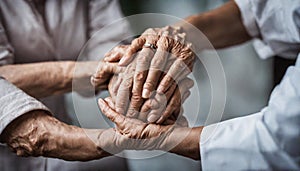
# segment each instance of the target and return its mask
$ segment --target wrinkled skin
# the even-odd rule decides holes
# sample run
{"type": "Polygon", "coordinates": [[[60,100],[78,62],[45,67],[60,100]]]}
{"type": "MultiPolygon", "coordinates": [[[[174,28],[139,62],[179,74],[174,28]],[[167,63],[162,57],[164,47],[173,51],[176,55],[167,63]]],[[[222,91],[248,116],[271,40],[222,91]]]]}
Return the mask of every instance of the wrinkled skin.
{"type": "MultiPolygon", "coordinates": [[[[180,82],[186,82],[187,80],[186,76],[191,72],[194,61],[194,55],[191,50],[191,44],[185,44],[185,33],[181,32],[180,28],[172,27],[168,26],[163,28],[149,29],[144,32],[140,37],[132,41],[132,45],[121,45],[116,47],[106,54],[105,61],[115,62],[121,59],[119,63],[122,66],[128,65],[128,67],[123,74],[118,75],[112,88],[113,92],[117,97],[112,100],[116,99],[116,111],[129,117],[136,118],[143,120],[147,119],[150,122],[162,123],[168,119],[174,111],[180,111],[179,103],[173,100],[172,105],[168,105],[168,110],[165,110],[164,114],[161,112],[166,108],[166,104],[170,99],[170,94],[176,93],[176,97],[189,97],[188,90],[181,88],[181,95],[178,94],[176,86],[180,84],[180,82]],[[149,48],[143,48],[143,46],[146,42],[154,44],[157,46],[156,52],[149,48]],[[162,106],[151,106],[152,112],[145,114],[149,107],[150,103],[154,103],[153,101],[162,106]],[[151,102],[145,102],[152,98],[151,102]],[[135,53],[140,50],[140,52],[135,53]]],[[[191,83],[185,83],[185,84],[189,90],[191,83]]],[[[180,98],[180,101],[185,101],[180,98]]]]}
{"type": "Polygon", "coordinates": [[[83,129],[78,127],[65,124],[56,119],[43,111],[31,111],[14,120],[3,132],[0,137],[2,142],[6,143],[18,156],[36,156],[52,157],[67,160],[76,160],[85,161],[104,157],[110,155],[100,148],[94,143],[97,138],[104,130],[93,130],[83,129]]]}
{"type": "MultiPolygon", "coordinates": [[[[153,97],[149,99],[143,100],[139,103],[143,103],[139,111],[134,111],[135,115],[126,114],[126,116],[133,118],[137,118],[142,121],[147,121],[153,123],[158,119],[157,123],[162,124],[173,124],[176,120],[178,116],[182,114],[183,110],[181,106],[188,97],[189,97],[190,93],[189,89],[194,85],[193,81],[188,78],[184,78],[176,87],[176,84],[172,85],[172,87],[164,94],[157,94],[153,97]],[[154,120],[149,120],[149,116],[155,117],[154,120]]],[[[126,110],[130,101],[129,97],[132,95],[131,91],[131,87],[133,80],[133,74],[135,67],[135,61],[133,61],[126,69],[124,73],[118,75],[114,75],[109,84],[109,90],[112,100],[115,104],[114,106],[116,110],[121,106],[125,106],[126,110]],[[124,95],[120,97],[117,97],[117,93],[118,94],[124,95]],[[123,81],[119,82],[119,80],[127,80],[123,81]],[[122,79],[118,79],[119,76],[122,79]]],[[[128,109],[129,110],[136,110],[134,109],[128,109]]]]}
{"type": "MultiPolygon", "coordinates": [[[[84,129],[78,127],[65,124],[56,119],[43,111],[32,111],[18,118],[9,125],[0,136],[1,142],[5,143],[19,156],[39,156],[59,158],[61,159],[73,161],[85,161],[102,158],[114,154],[118,153],[126,149],[147,149],[145,150],[161,149],[165,143],[166,137],[170,134],[174,127],[174,125],[169,125],[165,126],[153,124],[148,124],[136,119],[127,119],[121,118],[114,120],[119,122],[118,128],[123,128],[117,130],[113,128],[100,130],[84,129]]],[[[113,111],[111,108],[103,108],[103,112],[107,113],[113,111]]],[[[187,125],[186,120],[181,118],[181,125],[187,125]]]]}
{"type": "Polygon", "coordinates": [[[100,147],[105,147],[109,152],[114,153],[118,152],[119,148],[131,150],[160,150],[172,152],[194,159],[199,159],[199,144],[200,134],[203,128],[203,127],[192,128],[188,128],[183,125],[187,125],[187,121],[184,117],[180,117],[176,123],[172,125],[160,125],[156,124],[146,123],[140,120],[134,118],[130,118],[118,113],[114,109],[114,104],[110,97],[105,99],[106,100],[99,99],[98,103],[104,115],[106,115],[110,120],[116,124],[116,129],[111,129],[103,132],[102,136],[107,137],[112,137],[113,140],[111,144],[102,144],[105,142],[101,142],[100,147]]]}
{"type": "MultiPolygon", "coordinates": [[[[112,129],[104,132],[101,136],[113,136],[115,147],[107,150],[110,152],[117,153],[116,149],[139,150],[165,150],[167,144],[166,139],[169,135],[173,131],[175,127],[180,127],[187,124],[187,120],[182,116],[178,123],[171,125],[164,125],[150,124],[134,118],[129,118],[117,113],[113,108],[114,104],[110,98],[106,98],[105,100],[99,99],[98,103],[103,113],[112,121],[116,124],[116,129],[112,129]]],[[[101,147],[108,147],[108,145],[104,145],[102,141],[101,147]]]]}

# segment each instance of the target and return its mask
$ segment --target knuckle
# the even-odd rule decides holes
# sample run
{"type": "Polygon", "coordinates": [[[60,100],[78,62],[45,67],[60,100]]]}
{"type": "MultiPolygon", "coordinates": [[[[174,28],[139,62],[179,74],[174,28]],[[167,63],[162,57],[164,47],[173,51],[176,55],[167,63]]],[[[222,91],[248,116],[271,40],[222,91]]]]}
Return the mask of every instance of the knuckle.
{"type": "Polygon", "coordinates": [[[139,55],[137,59],[137,63],[141,65],[142,64],[146,64],[150,63],[151,59],[151,55],[148,54],[150,53],[154,53],[150,50],[151,51],[147,51],[150,49],[147,48],[145,49],[143,49],[139,55]]]}
{"type": "Polygon", "coordinates": [[[145,80],[146,76],[147,75],[142,72],[137,72],[139,73],[135,74],[135,80],[137,81],[141,81],[145,80]]]}
{"type": "Polygon", "coordinates": [[[128,117],[135,118],[136,117],[138,113],[134,108],[130,108],[130,110],[129,108],[126,116],[128,117]]]}
{"type": "Polygon", "coordinates": [[[167,37],[164,36],[160,37],[160,38],[157,43],[157,45],[160,49],[161,47],[161,50],[168,50],[168,49],[170,45],[169,39],[167,37]]]}
{"type": "Polygon", "coordinates": [[[153,81],[154,80],[146,80],[148,81],[144,84],[144,88],[150,90],[154,89],[155,85],[153,81]]]}
{"type": "Polygon", "coordinates": [[[133,100],[131,100],[134,107],[136,107],[138,104],[139,103],[142,101],[142,97],[138,94],[135,92],[133,92],[131,99],[133,100]]]}
{"type": "Polygon", "coordinates": [[[137,38],[132,41],[132,46],[131,44],[130,49],[136,49],[137,47],[142,45],[143,43],[144,45],[144,38],[142,37],[138,37],[140,38],[137,38]]]}
{"type": "Polygon", "coordinates": [[[128,91],[132,85],[132,79],[130,78],[123,80],[120,87],[119,86],[119,90],[124,91],[128,91]]]}
{"type": "Polygon", "coordinates": [[[165,58],[162,54],[161,56],[153,59],[151,63],[151,67],[154,69],[161,69],[163,64],[166,63],[167,58],[165,58]]]}
{"type": "Polygon", "coordinates": [[[109,107],[108,106],[104,106],[102,109],[103,114],[104,113],[108,113],[109,111],[109,107]]]}
{"type": "Polygon", "coordinates": [[[171,85],[172,84],[174,80],[171,75],[166,75],[165,78],[165,82],[164,80],[163,85],[171,85]]]}

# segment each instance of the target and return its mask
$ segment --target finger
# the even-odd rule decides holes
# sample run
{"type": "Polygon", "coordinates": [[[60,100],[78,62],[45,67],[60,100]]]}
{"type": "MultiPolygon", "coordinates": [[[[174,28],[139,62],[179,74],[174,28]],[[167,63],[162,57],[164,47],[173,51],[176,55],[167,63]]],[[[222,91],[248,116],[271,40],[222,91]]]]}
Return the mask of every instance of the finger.
{"type": "Polygon", "coordinates": [[[104,83],[105,82],[109,79],[111,75],[120,73],[124,71],[124,68],[121,67],[116,64],[118,63],[108,63],[100,62],[97,68],[96,73],[92,75],[91,80],[91,84],[95,87],[99,86],[99,85],[104,83]]]}
{"type": "Polygon", "coordinates": [[[128,77],[123,80],[118,90],[116,101],[115,107],[117,112],[124,115],[126,110],[127,109],[130,98],[131,91],[133,79],[132,77],[128,77]]]}
{"type": "Polygon", "coordinates": [[[134,39],[131,44],[127,49],[124,56],[123,57],[120,61],[119,64],[121,66],[125,66],[129,64],[133,59],[134,58],[134,54],[141,49],[142,49],[142,48],[146,41],[145,37],[141,36],[141,37],[134,39]]]}
{"type": "Polygon", "coordinates": [[[100,98],[98,101],[99,106],[103,114],[109,118],[107,119],[109,119],[117,125],[118,127],[122,125],[125,119],[126,118],[122,115],[113,110],[107,103],[107,102],[100,98]]]}
{"type": "MultiPolygon", "coordinates": [[[[173,84],[172,84],[170,88],[169,88],[165,94],[167,101],[169,101],[174,93],[177,87],[177,84],[175,83],[173,84]]],[[[158,103],[161,103],[159,100],[158,103]]]]}
{"type": "Polygon", "coordinates": [[[164,95],[156,94],[156,97],[154,97],[158,100],[156,101],[159,101],[161,105],[160,106],[158,109],[151,110],[150,113],[149,113],[147,118],[148,122],[153,123],[157,121],[161,116],[162,112],[166,109],[167,103],[168,101],[166,96],[164,95]]]}
{"type": "Polygon", "coordinates": [[[187,61],[186,64],[187,64],[186,66],[187,68],[182,71],[179,75],[177,80],[179,81],[185,78],[186,77],[191,73],[192,73],[194,61],[194,57],[192,57],[188,60],[185,61],[187,61]]]}
{"type": "Polygon", "coordinates": [[[125,112],[127,109],[131,95],[131,93],[133,82],[133,76],[135,71],[136,63],[135,61],[126,67],[126,71],[122,74],[122,80],[118,89],[117,88],[117,93],[116,104],[115,104],[117,112],[122,114],[125,115],[125,112]]]}
{"type": "Polygon", "coordinates": [[[162,80],[159,85],[157,91],[159,92],[157,93],[162,93],[166,92],[166,91],[172,84],[172,83],[180,81],[178,79],[181,74],[184,70],[188,69],[188,68],[184,61],[180,59],[177,59],[171,67],[166,75],[162,80]]]}
{"type": "Polygon", "coordinates": [[[111,97],[106,97],[105,100],[110,107],[110,108],[115,109],[115,105],[111,97]]]}
{"type": "Polygon", "coordinates": [[[113,100],[115,100],[117,95],[117,93],[118,92],[114,91],[114,87],[119,78],[118,76],[114,75],[111,79],[108,85],[108,89],[109,93],[113,100]]]}
{"type": "Polygon", "coordinates": [[[117,94],[120,86],[123,80],[124,79],[120,76],[119,76],[116,82],[113,86],[113,90],[112,91],[116,94],[117,94]]]}
{"type": "Polygon", "coordinates": [[[177,85],[175,84],[173,84],[168,91],[164,94],[156,94],[154,97],[154,98],[147,100],[144,104],[141,110],[141,115],[140,113],[139,119],[144,121],[147,117],[148,118],[148,122],[154,122],[161,117],[161,115],[166,107],[168,101],[169,101],[173,94],[176,89],[177,85]],[[153,115],[155,116],[150,116],[153,115]]]}
{"type": "Polygon", "coordinates": [[[142,105],[144,103],[144,99],[139,95],[133,93],[131,99],[131,101],[128,108],[126,116],[132,118],[137,118],[140,112],[139,112],[142,105]]]}
{"type": "Polygon", "coordinates": [[[147,117],[151,110],[154,110],[159,109],[160,105],[160,103],[159,105],[156,98],[151,98],[153,99],[148,99],[143,105],[139,114],[138,119],[144,122],[147,120],[147,117]]]}
{"type": "Polygon", "coordinates": [[[147,71],[149,67],[152,57],[154,53],[150,48],[143,48],[141,52],[138,55],[136,63],[136,70],[135,70],[133,86],[132,91],[132,95],[130,103],[128,110],[127,116],[130,117],[137,117],[137,116],[144,101],[143,102],[142,94],[142,90],[148,71],[147,71]]]}
{"type": "Polygon", "coordinates": [[[167,106],[165,111],[163,112],[161,116],[157,121],[156,123],[160,124],[162,123],[171,116],[173,112],[177,109],[177,107],[181,105],[181,98],[179,88],[177,88],[173,96],[169,102],[167,106]]]}
{"type": "Polygon", "coordinates": [[[117,46],[107,53],[105,55],[104,61],[111,62],[116,62],[120,60],[123,56],[125,54],[126,50],[129,46],[130,45],[120,45],[118,46],[117,46]]]}
{"type": "Polygon", "coordinates": [[[179,106],[188,98],[190,94],[189,90],[194,84],[193,80],[189,78],[186,78],[180,82],[168,105],[166,109],[163,113],[161,117],[158,119],[157,123],[160,124],[164,122],[174,111],[179,106]]]}
{"type": "Polygon", "coordinates": [[[152,92],[156,89],[158,82],[159,79],[162,73],[167,62],[169,47],[169,39],[165,36],[161,36],[157,43],[158,48],[151,62],[151,63],[148,75],[145,83],[143,89],[142,97],[144,98],[148,98],[150,97],[152,92]]]}
{"type": "Polygon", "coordinates": [[[189,92],[188,90],[184,95],[182,99],[182,105],[186,100],[191,94],[190,90],[189,92]]]}

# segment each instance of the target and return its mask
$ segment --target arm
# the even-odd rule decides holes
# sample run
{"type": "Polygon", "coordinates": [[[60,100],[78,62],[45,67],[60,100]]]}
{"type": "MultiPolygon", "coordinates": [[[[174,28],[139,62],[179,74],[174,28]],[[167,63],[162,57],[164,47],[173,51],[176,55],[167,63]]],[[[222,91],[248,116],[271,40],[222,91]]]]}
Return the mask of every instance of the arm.
{"type": "MultiPolygon", "coordinates": [[[[10,82],[30,95],[37,98],[41,97],[45,97],[50,95],[61,94],[71,91],[72,87],[72,83],[75,66],[75,62],[71,61],[67,61],[65,62],[44,62],[40,63],[26,64],[8,65],[0,67],[0,74],[4,77],[10,82]]],[[[79,74],[74,76],[80,79],[89,78],[96,69],[97,63],[95,62],[89,62],[90,68],[79,74]]],[[[83,65],[85,68],[84,62],[79,65],[83,65]]]]}
{"type": "Polygon", "coordinates": [[[83,62],[65,61],[63,62],[47,62],[27,64],[5,65],[0,67],[0,75],[6,78],[10,82],[30,95],[37,98],[44,97],[57,94],[62,94],[71,91],[73,87],[76,91],[80,91],[91,90],[90,83],[90,78],[96,70],[97,66],[99,67],[98,77],[102,77],[97,88],[103,89],[107,87],[108,81],[113,73],[117,71],[117,65],[112,63],[94,62],[83,62]],[[72,87],[73,81],[76,81],[74,85],[76,85],[72,87]]]}
{"type": "Polygon", "coordinates": [[[217,49],[227,47],[234,45],[240,44],[247,41],[251,39],[251,38],[243,24],[242,20],[241,13],[236,3],[232,0],[218,8],[204,13],[193,15],[186,18],[184,22],[176,23],[175,26],[181,26],[187,34],[187,39],[192,42],[197,41],[192,37],[198,37],[200,36],[188,34],[193,33],[189,25],[185,23],[186,22],[191,24],[200,30],[208,39],[212,43],[213,47],[217,49]]]}
{"type": "MultiPolygon", "coordinates": [[[[79,160],[83,161],[101,158],[110,155],[104,151],[102,147],[110,146],[113,140],[111,136],[103,136],[101,135],[108,131],[108,135],[113,135],[110,131],[112,129],[104,130],[98,130],[84,129],[62,123],[50,115],[51,112],[41,103],[35,99],[29,96],[19,89],[4,79],[0,78],[0,105],[1,103],[0,112],[0,142],[6,143],[17,155],[24,156],[41,156],[58,158],[66,160],[79,160]]],[[[115,151],[120,149],[114,147],[115,151]]]]}
{"type": "Polygon", "coordinates": [[[255,114],[226,121],[213,125],[208,126],[203,129],[200,141],[202,167],[206,170],[220,170],[218,169],[232,170],[300,170],[299,162],[300,150],[299,145],[300,135],[299,131],[300,119],[300,79],[300,63],[298,58],[298,67],[290,66],[281,83],[272,91],[268,106],[261,111],[255,114]]]}
{"type": "Polygon", "coordinates": [[[186,127],[181,127],[179,128],[175,128],[165,141],[165,145],[166,147],[170,147],[174,142],[178,142],[178,139],[180,139],[180,137],[185,137],[180,143],[170,150],[170,152],[187,157],[191,158],[195,160],[200,160],[200,156],[199,149],[200,151],[199,143],[200,137],[203,127],[188,128],[186,127]]]}
{"type": "Polygon", "coordinates": [[[97,146],[97,141],[103,130],[93,130],[83,129],[75,126],[67,125],[59,121],[44,111],[40,110],[36,111],[32,111],[25,114],[16,119],[8,125],[2,133],[0,138],[2,142],[6,143],[19,156],[37,156],[52,157],[67,160],[78,160],[83,161],[101,158],[110,155],[97,146]]]}

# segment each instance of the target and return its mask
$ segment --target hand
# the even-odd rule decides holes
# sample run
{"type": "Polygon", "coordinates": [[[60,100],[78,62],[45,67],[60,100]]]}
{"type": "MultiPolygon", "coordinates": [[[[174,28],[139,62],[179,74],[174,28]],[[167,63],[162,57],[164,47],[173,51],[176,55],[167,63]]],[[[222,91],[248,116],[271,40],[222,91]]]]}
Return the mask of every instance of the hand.
{"type": "MultiPolygon", "coordinates": [[[[174,84],[164,95],[156,94],[153,98],[147,99],[144,103],[144,99],[137,100],[137,102],[141,103],[142,108],[138,111],[128,111],[126,116],[133,118],[137,118],[143,121],[146,121],[148,117],[148,122],[162,124],[173,124],[181,113],[183,112],[182,107],[181,107],[185,100],[189,97],[190,93],[189,89],[193,86],[193,82],[190,78],[186,78],[179,82],[181,83],[177,86],[174,84]]],[[[133,78],[133,74],[135,67],[135,61],[133,61],[126,69],[124,73],[114,76],[110,81],[108,89],[113,102],[117,104],[115,105],[116,111],[123,111],[118,113],[123,113],[129,104],[130,96],[130,92],[132,84],[133,78]],[[122,84],[126,83],[126,85],[119,85],[122,84]],[[119,94],[118,99],[117,96],[118,92],[119,94]],[[125,79],[126,81],[121,82],[125,79]]]]}
{"type": "Polygon", "coordinates": [[[45,112],[46,111],[31,111],[17,118],[7,126],[1,135],[1,142],[5,143],[19,156],[36,156],[52,157],[67,160],[76,160],[85,161],[94,159],[98,159],[110,155],[97,146],[98,138],[104,131],[100,130],[85,130],[78,127],[65,124],[59,121],[45,112]]]}
{"type": "MultiPolygon", "coordinates": [[[[135,73],[132,79],[129,80],[134,83],[130,88],[128,82],[121,84],[123,79],[119,77],[115,87],[132,91],[132,96],[129,104],[123,105],[124,101],[128,102],[128,96],[124,99],[125,95],[130,93],[122,91],[120,92],[124,94],[117,94],[117,98],[120,102],[116,102],[116,110],[120,113],[125,114],[127,107],[128,109],[126,116],[135,117],[137,116],[145,99],[149,98],[153,93],[154,89],[156,89],[158,82],[161,79],[160,85],[158,87],[158,93],[165,94],[168,89],[187,76],[191,71],[193,65],[194,57],[189,45],[185,46],[184,43],[185,34],[180,32],[180,28],[167,27],[160,29],[148,29],[141,37],[134,40],[131,45],[126,47],[127,49],[124,56],[119,54],[117,59],[115,55],[109,56],[114,53],[108,53],[105,59],[107,61],[115,61],[121,59],[119,64],[123,65],[133,60],[133,53],[142,48],[145,42],[157,42],[158,49],[155,54],[150,48],[143,48],[140,53],[137,53],[135,73]],[[173,54],[168,58],[168,52],[173,54]],[[168,71],[166,75],[163,75],[164,71],[168,71]],[[148,69],[150,66],[149,72],[148,74],[148,69]]],[[[125,48],[123,48],[123,53],[125,48]]]]}
{"type": "Polygon", "coordinates": [[[104,144],[99,144],[99,146],[104,149],[110,152],[114,152],[114,150],[120,151],[120,149],[137,150],[160,150],[172,152],[181,155],[195,159],[200,159],[199,146],[200,135],[203,127],[191,128],[181,127],[176,124],[163,126],[161,125],[145,123],[137,119],[131,118],[126,117],[116,112],[113,108],[114,103],[108,98],[105,101],[100,98],[98,102],[103,114],[107,116],[110,120],[116,124],[116,129],[110,129],[106,131],[101,135],[100,139],[107,137],[112,137],[113,140],[110,144],[112,145],[104,144]],[[107,149],[108,146],[111,149],[107,149]]]}
{"type": "MultiPolygon", "coordinates": [[[[165,139],[173,130],[177,125],[167,125],[167,126],[152,124],[148,124],[141,121],[137,119],[125,117],[125,116],[116,112],[113,108],[114,104],[109,97],[105,101],[100,98],[98,102],[102,112],[113,122],[116,124],[115,134],[111,131],[105,132],[100,136],[107,137],[107,136],[114,137],[110,147],[114,147],[114,149],[105,149],[110,152],[117,152],[121,150],[114,151],[116,149],[124,149],[131,150],[129,149],[140,150],[158,150],[162,149],[165,144],[165,139]]],[[[108,147],[107,144],[100,144],[99,147],[108,147]]]]}
{"type": "Polygon", "coordinates": [[[101,90],[109,88],[108,87],[108,85],[109,81],[114,74],[118,74],[124,71],[125,68],[123,67],[118,66],[117,63],[113,63],[101,61],[98,64],[98,66],[96,72],[92,75],[91,80],[91,84],[96,88],[101,90]]]}
{"type": "Polygon", "coordinates": [[[143,121],[148,120],[148,122],[153,123],[161,124],[166,123],[164,122],[171,124],[170,120],[168,122],[168,118],[175,121],[176,121],[177,117],[181,115],[183,111],[182,106],[185,100],[189,97],[190,93],[189,89],[192,88],[193,84],[194,84],[192,80],[188,78],[184,78],[177,86],[175,84],[170,87],[164,95],[158,94],[155,95],[154,98],[148,99],[142,106],[140,114],[138,118],[143,121]],[[169,118],[171,116],[174,118],[169,118]]]}

